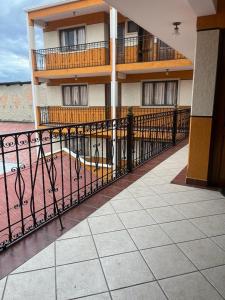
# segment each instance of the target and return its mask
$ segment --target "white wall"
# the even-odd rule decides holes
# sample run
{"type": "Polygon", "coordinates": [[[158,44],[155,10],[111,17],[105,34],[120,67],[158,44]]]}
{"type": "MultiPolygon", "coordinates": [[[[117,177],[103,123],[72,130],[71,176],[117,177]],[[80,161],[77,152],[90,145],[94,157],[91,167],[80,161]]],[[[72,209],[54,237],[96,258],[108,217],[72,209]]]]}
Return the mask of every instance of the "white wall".
{"type": "Polygon", "coordinates": [[[121,88],[121,93],[122,101],[121,105],[124,106],[137,106],[141,105],[141,82],[136,82],[138,83],[122,83],[121,88]]]}
{"type": "Polygon", "coordinates": [[[44,32],[43,36],[44,40],[44,48],[50,48],[59,47],[60,45],[59,36],[59,32],[57,31],[52,31],[50,32],[44,32]]]}
{"type": "Polygon", "coordinates": [[[181,80],[179,86],[178,103],[178,105],[189,106],[191,106],[192,100],[192,85],[193,81],[191,80],[181,80]]]}
{"type": "Polygon", "coordinates": [[[88,102],[89,106],[105,106],[105,85],[103,84],[97,84],[93,85],[89,85],[88,88],[88,102]]]}
{"type": "Polygon", "coordinates": [[[86,28],[86,42],[89,43],[103,41],[105,40],[105,27],[104,23],[99,23],[97,24],[87,25],[86,28]]]}
{"type": "MultiPolygon", "coordinates": [[[[50,86],[42,85],[38,87],[38,101],[37,106],[62,106],[63,104],[62,90],[62,86],[50,86]]],[[[96,84],[92,85],[88,85],[88,105],[91,106],[104,106],[105,104],[105,85],[103,84],[96,84]]]]}
{"type": "MultiPolygon", "coordinates": [[[[137,106],[141,105],[142,101],[142,82],[137,82],[135,83],[122,83],[122,89],[121,93],[122,97],[122,105],[125,106],[137,106]]],[[[179,82],[178,95],[178,105],[190,106],[191,105],[192,97],[192,80],[180,80],[179,82]]]]}
{"type": "MultiPolygon", "coordinates": [[[[97,24],[87,25],[86,28],[86,43],[98,42],[99,41],[104,41],[106,37],[107,31],[108,30],[104,23],[99,23],[97,24]]],[[[57,29],[56,31],[44,32],[43,33],[44,44],[44,48],[50,48],[59,47],[60,45],[60,41],[59,32],[57,29]]]]}

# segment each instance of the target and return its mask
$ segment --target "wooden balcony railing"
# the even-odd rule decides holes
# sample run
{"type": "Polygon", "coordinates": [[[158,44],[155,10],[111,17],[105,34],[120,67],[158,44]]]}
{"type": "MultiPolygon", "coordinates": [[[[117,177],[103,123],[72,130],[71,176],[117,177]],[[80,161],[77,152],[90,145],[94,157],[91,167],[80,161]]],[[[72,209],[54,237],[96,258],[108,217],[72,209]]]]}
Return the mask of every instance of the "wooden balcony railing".
{"type": "Polygon", "coordinates": [[[89,43],[70,46],[58,47],[45,49],[35,50],[33,52],[35,64],[35,70],[53,70],[60,69],[75,68],[90,67],[108,65],[109,63],[109,41],[102,41],[100,42],[89,43]]]}
{"type": "Polygon", "coordinates": [[[120,64],[130,63],[145,62],[158,61],[167,60],[171,60],[184,59],[185,57],[177,51],[172,48],[154,36],[150,34],[148,35],[118,39],[117,40],[117,63],[120,64]]]}
{"type": "MultiPolygon", "coordinates": [[[[111,119],[111,107],[105,107],[101,106],[97,107],[69,107],[51,106],[46,107],[37,107],[37,116],[39,125],[52,125],[73,124],[90,122],[103,121],[101,120],[111,119]]],[[[134,116],[146,115],[165,112],[173,111],[175,107],[145,107],[133,106],[133,112],[134,116]]],[[[128,106],[117,107],[117,118],[123,118],[127,116],[128,112],[128,106]]]]}

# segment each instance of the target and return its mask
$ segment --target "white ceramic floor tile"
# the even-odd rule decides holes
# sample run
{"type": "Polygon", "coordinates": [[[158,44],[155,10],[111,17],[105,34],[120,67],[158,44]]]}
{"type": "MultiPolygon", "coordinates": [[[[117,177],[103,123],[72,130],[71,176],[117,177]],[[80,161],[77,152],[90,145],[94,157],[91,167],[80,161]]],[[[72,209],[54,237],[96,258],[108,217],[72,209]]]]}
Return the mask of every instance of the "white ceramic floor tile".
{"type": "Polygon", "coordinates": [[[34,256],[32,258],[12,272],[12,274],[17,273],[23,272],[40,269],[47,268],[55,266],[55,256],[54,243],[53,243],[40,252],[34,256]]]}
{"type": "Polygon", "coordinates": [[[147,211],[153,218],[157,223],[161,223],[168,222],[185,219],[185,217],[174,208],[170,206],[166,207],[162,207],[150,209],[147,209],[147,211]]]}
{"type": "Polygon", "coordinates": [[[138,210],[144,209],[143,208],[139,203],[137,200],[130,198],[132,199],[126,199],[114,201],[112,201],[112,206],[117,213],[126,212],[138,210]]]}
{"type": "Polygon", "coordinates": [[[164,294],[157,283],[155,282],[149,282],[151,283],[141,284],[139,285],[117,290],[116,291],[112,291],[112,296],[113,300],[166,300],[166,298],[164,294]]]}
{"type": "Polygon", "coordinates": [[[78,224],[61,236],[58,240],[64,239],[77,237],[91,235],[91,233],[86,219],[78,224]]]}
{"type": "Polygon", "coordinates": [[[83,300],[109,300],[111,299],[109,293],[101,293],[103,294],[99,294],[91,296],[84,297],[80,298],[75,298],[78,300],[78,299],[83,300]]]}
{"type": "Polygon", "coordinates": [[[86,237],[82,237],[71,239],[61,240],[56,242],[56,263],[57,265],[61,265],[71,263],[97,258],[97,254],[93,240],[91,236],[84,236],[86,237]]]}
{"type": "Polygon", "coordinates": [[[151,225],[155,223],[155,222],[152,218],[146,211],[142,210],[140,211],[136,211],[124,213],[120,213],[119,216],[126,228],[131,228],[143,226],[151,225]]]}
{"type": "Polygon", "coordinates": [[[181,220],[183,221],[178,221],[167,223],[161,224],[162,229],[166,232],[175,243],[204,238],[206,237],[206,235],[197,229],[192,223],[187,220],[181,220]]]}
{"type": "Polygon", "coordinates": [[[221,215],[211,216],[194,219],[192,219],[191,222],[196,226],[203,232],[208,236],[220,235],[225,234],[225,214],[221,215]]]}
{"type": "Polygon", "coordinates": [[[218,245],[225,250],[225,235],[222,235],[220,236],[210,238],[218,245]]]}
{"type": "Polygon", "coordinates": [[[55,268],[46,269],[17,274],[9,276],[7,282],[4,296],[4,300],[19,300],[23,299],[30,300],[55,300],[55,268]]]}
{"type": "Polygon", "coordinates": [[[147,282],[153,280],[153,276],[143,259],[139,253],[140,252],[133,252],[102,258],[101,260],[106,279],[108,283],[111,290],[128,286],[142,283],[147,282]]]}
{"type": "Polygon", "coordinates": [[[157,279],[164,278],[181,274],[192,272],[196,270],[194,266],[185,256],[176,245],[168,245],[165,246],[144,250],[141,251],[145,259],[153,273],[157,279]]]}
{"type": "Polygon", "coordinates": [[[220,293],[225,299],[225,266],[218,266],[220,267],[210,268],[212,269],[203,270],[202,273],[220,293]]]}
{"type": "Polygon", "coordinates": [[[129,235],[126,230],[121,230],[123,231],[118,231],[94,235],[94,238],[98,252],[100,257],[105,256],[117,254],[131,251],[138,250],[137,249],[129,235]]]}
{"type": "Polygon", "coordinates": [[[115,212],[110,202],[107,203],[101,207],[92,214],[89,217],[89,218],[94,217],[105,215],[111,214],[115,214],[115,212]]]}
{"type": "Polygon", "coordinates": [[[209,239],[203,239],[201,240],[192,241],[179,244],[178,243],[179,246],[182,250],[196,266],[200,269],[208,268],[220,265],[225,264],[225,251],[221,250],[218,246],[209,239]]]}
{"type": "Polygon", "coordinates": [[[124,227],[117,215],[105,215],[107,216],[102,216],[89,218],[89,223],[93,234],[95,234],[113,231],[120,230],[124,229],[124,227]]]}
{"type": "Polygon", "coordinates": [[[2,299],[3,294],[5,286],[6,281],[6,277],[1,280],[0,281],[0,299],[2,299]]]}
{"type": "Polygon", "coordinates": [[[171,239],[166,235],[160,227],[159,225],[154,225],[150,226],[142,227],[130,229],[128,230],[132,238],[139,249],[143,249],[165,245],[170,244],[172,243],[171,239]]]}
{"type": "Polygon", "coordinates": [[[146,209],[149,208],[153,208],[157,207],[168,206],[168,203],[166,201],[162,200],[160,196],[156,195],[147,195],[143,197],[140,197],[136,198],[138,202],[142,205],[142,207],[146,209]]]}
{"type": "Polygon", "coordinates": [[[203,276],[198,272],[195,273],[187,274],[180,276],[175,277],[162,280],[159,282],[161,286],[170,300],[222,300],[222,298],[217,292],[203,276]]]}
{"type": "Polygon", "coordinates": [[[98,260],[89,261],[61,266],[57,267],[57,290],[58,300],[63,300],[81,297],[99,293],[107,292],[107,288],[103,273],[100,264],[98,260]]]}

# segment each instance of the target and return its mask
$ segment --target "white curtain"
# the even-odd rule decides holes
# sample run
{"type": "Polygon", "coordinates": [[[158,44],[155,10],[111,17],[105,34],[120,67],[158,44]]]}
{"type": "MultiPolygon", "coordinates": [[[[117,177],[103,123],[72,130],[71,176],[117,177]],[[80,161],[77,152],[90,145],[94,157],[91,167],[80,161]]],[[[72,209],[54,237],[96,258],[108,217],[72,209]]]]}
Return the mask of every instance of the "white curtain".
{"type": "Polygon", "coordinates": [[[153,99],[154,93],[154,88],[153,83],[145,83],[144,86],[144,94],[143,105],[147,106],[155,104],[154,103],[153,99]]]}
{"type": "Polygon", "coordinates": [[[73,86],[72,89],[72,95],[71,99],[72,97],[71,101],[72,105],[76,106],[80,105],[80,101],[79,90],[79,86],[73,86]]]}
{"type": "Polygon", "coordinates": [[[88,104],[87,93],[87,86],[80,86],[80,105],[86,106],[88,104]]]}
{"type": "Polygon", "coordinates": [[[157,82],[156,84],[155,82],[155,87],[154,100],[154,104],[157,105],[164,105],[165,103],[164,104],[165,90],[165,82],[157,82]]]}
{"type": "Polygon", "coordinates": [[[79,27],[77,34],[78,38],[77,41],[78,39],[78,44],[85,44],[86,40],[85,42],[86,39],[85,34],[85,27],[81,27],[80,29],[79,27]]]}
{"type": "Polygon", "coordinates": [[[63,97],[64,101],[64,105],[68,105],[67,106],[71,105],[71,100],[70,87],[64,87],[63,91],[64,93],[64,99],[63,97]]]}
{"type": "Polygon", "coordinates": [[[166,104],[169,105],[174,105],[176,103],[177,91],[177,83],[175,82],[168,82],[167,85],[167,95],[166,104]]]}
{"type": "Polygon", "coordinates": [[[65,31],[61,31],[60,37],[61,39],[61,46],[63,47],[67,45],[66,36],[67,36],[67,32],[65,31]]]}

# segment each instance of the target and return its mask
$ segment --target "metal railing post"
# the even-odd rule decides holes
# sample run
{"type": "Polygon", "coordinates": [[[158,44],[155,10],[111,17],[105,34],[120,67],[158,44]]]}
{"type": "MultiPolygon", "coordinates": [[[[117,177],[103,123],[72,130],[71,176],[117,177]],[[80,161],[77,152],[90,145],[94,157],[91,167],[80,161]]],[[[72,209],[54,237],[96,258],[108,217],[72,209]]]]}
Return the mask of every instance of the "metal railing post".
{"type": "Polygon", "coordinates": [[[175,106],[173,113],[173,120],[172,135],[172,142],[175,147],[176,144],[177,128],[177,121],[178,111],[176,107],[175,106]]]}
{"type": "Polygon", "coordinates": [[[127,168],[128,172],[132,172],[133,167],[133,163],[132,159],[133,155],[133,116],[133,108],[131,107],[128,108],[127,121],[127,168]]]}

